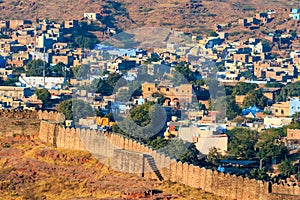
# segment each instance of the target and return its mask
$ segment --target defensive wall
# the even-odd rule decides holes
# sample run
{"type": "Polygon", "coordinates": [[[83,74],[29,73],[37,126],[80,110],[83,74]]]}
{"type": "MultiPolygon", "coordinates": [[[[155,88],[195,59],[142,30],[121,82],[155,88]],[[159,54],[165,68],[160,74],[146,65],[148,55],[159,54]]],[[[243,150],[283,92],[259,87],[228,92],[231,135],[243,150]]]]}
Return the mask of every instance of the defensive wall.
{"type": "Polygon", "coordinates": [[[0,110],[0,136],[5,137],[5,136],[22,135],[27,135],[38,136],[38,135],[40,131],[40,125],[42,120],[61,122],[65,121],[64,120],[64,116],[61,114],[55,112],[41,111],[31,111],[9,110],[0,110]]]}
{"type": "Polygon", "coordinates": [[[7,123],[1,124],[0,129],[1,136],[8,136],[14,134],[37,134],[40,140],[44,142],[59,148],[65,148],[77,150],[88,150],[102,162],[107,164],[113,168],[124,172],[137,174],[146,178],[157,179],[180,183],[212,193],[216,195],[241,200],[267,200],[271,199],[289,200],[300,199],[300,189],[298,186],[280,185],[253,179],[245,178],[239,176],[222,173],[208,169],[199,167],[188,163],[183,163],[174,159],[139,142],[114,133],[105,133],[100,131],[85,129],[65,128],[62,124],[64,117],[60,114],[55,112],[41,111],[0,111],[0,120],[7,123]],[[22,122],[22,125],[25,129],[19,133],[17,130],[22,130],[15,122],[17,121],[22,122]]]}

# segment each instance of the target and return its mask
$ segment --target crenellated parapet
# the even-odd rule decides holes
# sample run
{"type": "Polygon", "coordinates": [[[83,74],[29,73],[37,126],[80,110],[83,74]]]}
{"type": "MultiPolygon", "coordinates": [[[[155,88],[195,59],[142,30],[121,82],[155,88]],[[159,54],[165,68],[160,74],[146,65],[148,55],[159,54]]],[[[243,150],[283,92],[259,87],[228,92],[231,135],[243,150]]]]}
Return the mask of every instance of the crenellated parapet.
{"type": "Polygon", "coordinates": [[[140,142],[115,133],[107,133],[100,131],[85,129],[79,129],[59,127],[59,131],[55,133],[56,137],[56,147],[80,150],[87,150],[110,166],[127,173],[132,173],[146,178],[166,180],[183,184],[209,192],[219,196],[227,197],[233,199],[247,200],[260,199],[272,199],[283,196],[287,196],[291,199],[297,199],[300,195],[300,188],[297,186],[293,186],[273,184],[272,183],[219,172],[176,160],[140,142]]]}
{"type": "Polygon", "coordinates": [[[37,110],[38,118],[41,120],[49,121],[59,123],[63,123],[65,120],[65,116],[63,114],[56,111],[51,111],[43,110],[45,111],[40,110],[38,112],[37,110]]]}
{"type": "Polygon", "coordinates": [[[90,152],[102,162],[110,166],[115,166],[115,169],[152,179],[157,179],[180,183],[212,193],[216,195],[240,200],[267,199],[299,199],[300,195],[300,188],[294,185],[292,186],[280,184],[276,184],[229,174],[227,174],[186,163],[181,162],[136,140],[126,137],[116,133],[106,133],[101,131],[86,129],[67,128],[63,126],[64,118],[63,114],[53,111],[28,111],[0,110],[0,137],[11,136],[15,134],[30,135],[30,134],[37,135],[41,141],[58,148],[64,148],[76,150],[86,150],[90,152]]]}
{"type": "Polygon", "coordinates": [[[0,110],[0,118],[19,119],[36,119],[50,121],[59,123],[63,123],[65,120],[65,118],[63,114],[56,111],[39,110],[39,111],[24,110],[6,109],[5,110],[1,109],[0,110]]]}
{"type": "Polygon", "coordinates": [[[6,109],[4,110],[0,109],[0,118],[4,118],[17,119],[38,119],[38,111],[21,110],[17,110],[11,109],[13,110],[6,109]]]}

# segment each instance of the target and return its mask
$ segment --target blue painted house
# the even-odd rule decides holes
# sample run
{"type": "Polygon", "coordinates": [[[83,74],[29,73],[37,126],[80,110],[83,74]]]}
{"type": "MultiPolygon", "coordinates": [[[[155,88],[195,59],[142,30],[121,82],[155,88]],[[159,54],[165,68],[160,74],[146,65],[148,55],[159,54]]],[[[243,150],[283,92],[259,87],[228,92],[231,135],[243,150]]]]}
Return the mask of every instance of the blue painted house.
{"type": "Polygon", "coordinates": [[[293,17],[293,19],[299,21],[300,19],[300,8],[293,8],[291,11],[291,13],[293,17]]]}
{"type": "Polygon", "coordinates": [[[290,103],[290,116],[294,115],[295,113],[300,112],[300,100],[299,98],[295,98],[291,100],[290,103]]]}

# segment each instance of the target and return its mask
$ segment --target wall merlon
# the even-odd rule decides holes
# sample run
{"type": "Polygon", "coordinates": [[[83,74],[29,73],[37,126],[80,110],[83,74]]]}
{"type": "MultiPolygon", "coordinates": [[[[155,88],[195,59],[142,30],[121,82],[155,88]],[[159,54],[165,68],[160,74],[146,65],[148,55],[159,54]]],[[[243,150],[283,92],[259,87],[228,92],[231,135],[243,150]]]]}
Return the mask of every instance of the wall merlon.
{"type": "Polygon", "coordinates": [[[190,164],[181,162],[138,141],[130,139],[119,134],[109,133],[88,129],[65,128],[62,124],[64,117],[62,114],[51,111],[28,111],[0,110],[0,136],[4,137],[16,134],[34,134],[38,135],[40,140],[56,147],[78,150],[88,150],[92,153],[107,156],[111,159],[114,151],[117,149],[125,149],[117,157],[116,161],[121,168],[133,173],[135,170],[139,171],[142,164],[145,168],[145,172],[144,177],[153,178],[157,178],[157,174],[155,174],[145,159],[141,159],[135,152],[147,155],[152,156],[159,171],[164,180],[168,180],[174,182],[182,183],[192,187],[199,188],[205,191],[217,195],[239,200],[252,200],[279,199],[285,196],[292,197],[293,200],[300,196],[300,188],[297,186],[291,186],[280,184],[273,184],[240,176],[226,174],[190,164]],[[17,127],[8,125],[18,121],[22,122],[24,125],[17,127]],[[136,157],[136,164],[129,160],[131,152],[136,157]],[[143,160],[144,164],[137,162],[141,162],[143,160]],[[130,166],[127,170],[126,166],[130,166]]]}

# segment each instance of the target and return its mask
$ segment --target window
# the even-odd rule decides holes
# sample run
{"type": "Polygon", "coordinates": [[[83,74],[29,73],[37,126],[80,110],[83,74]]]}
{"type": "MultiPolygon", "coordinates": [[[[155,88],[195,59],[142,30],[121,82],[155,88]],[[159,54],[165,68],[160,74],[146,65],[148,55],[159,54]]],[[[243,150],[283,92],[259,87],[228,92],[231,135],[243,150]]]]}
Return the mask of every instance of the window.
{"type": "Polygon", "coordinates": [[[148,90],[149,91],[152,89],[149,87],[148,90]]]}
{"type": "Polygon", "coordinates": [[[166,91],[169,92],[169,88],[166,88],[166,91]]]}
{"type": "Polygon", "coordinates": [[[284,110],[281,110],[281,114],[284,114],[284,110]]]}

